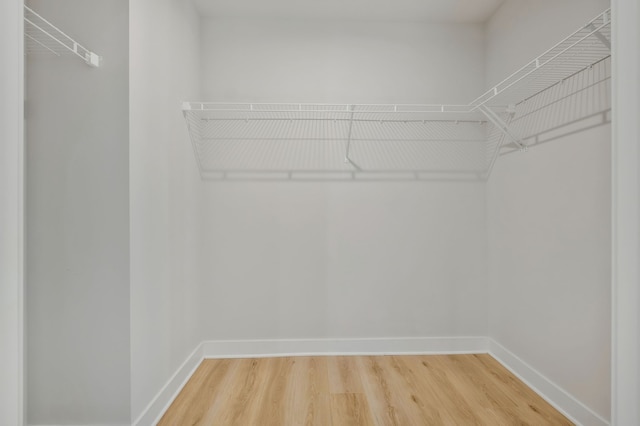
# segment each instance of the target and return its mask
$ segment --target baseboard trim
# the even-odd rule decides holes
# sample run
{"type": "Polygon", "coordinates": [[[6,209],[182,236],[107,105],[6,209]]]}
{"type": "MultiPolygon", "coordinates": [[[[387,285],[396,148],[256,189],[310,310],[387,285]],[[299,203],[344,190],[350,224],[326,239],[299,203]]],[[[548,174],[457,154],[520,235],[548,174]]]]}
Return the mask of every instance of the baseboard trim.
{"type": "Polygon", "coordinates": [[[132,426],[145,426],[156,425],[191,377],[203,359],[203,345],[201,342],[176,371],[132,424],[132,426]]]}
{"type": "Polygon", "coordinates": [[[555,408],[577,425],[588,426],[608,426],[609,422],[604,419],[555,383],[550,380],[516,355],[501,345],[493,339],[489,339],[489,354],[555,408]]]}
{"type": "Polygon", "coordinates": [[[204,358],[244,358],[267,357],[300,356],[362,355],[399,355],[422,354],[455,354],[488,353],[488,339],[484,337],[407,337],[405,338],[372,338],[350,339],[297,339],[205,341],[202,345],[204,358]]]}

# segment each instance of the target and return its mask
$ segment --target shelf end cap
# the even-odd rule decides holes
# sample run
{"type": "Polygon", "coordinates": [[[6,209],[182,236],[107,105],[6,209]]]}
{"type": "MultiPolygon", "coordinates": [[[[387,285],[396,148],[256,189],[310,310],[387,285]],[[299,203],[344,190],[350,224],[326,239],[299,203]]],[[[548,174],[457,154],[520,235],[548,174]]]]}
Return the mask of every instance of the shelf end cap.
{"type": "Polygon", "coordinates": [[[97,54],[92,52],[88,52],[85,56],[85,60],[86,64],[92,67],[96,68],[100,66],[101,60],[102,58],[98,55],[97,54]]]}

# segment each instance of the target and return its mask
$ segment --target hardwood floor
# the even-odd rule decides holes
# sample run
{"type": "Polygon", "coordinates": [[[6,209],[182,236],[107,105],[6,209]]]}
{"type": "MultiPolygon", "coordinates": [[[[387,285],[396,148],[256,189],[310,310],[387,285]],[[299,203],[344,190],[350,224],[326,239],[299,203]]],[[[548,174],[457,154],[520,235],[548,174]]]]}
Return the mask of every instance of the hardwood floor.
{"type": "Polygon", "coordinates": [[[204,360],[190,380],[160,421],[161,426],[206,425],[297,425],[340,426],[375,425],[572,425],[569,421],[489,355],[480,355],[302,357],[204,360]]]}

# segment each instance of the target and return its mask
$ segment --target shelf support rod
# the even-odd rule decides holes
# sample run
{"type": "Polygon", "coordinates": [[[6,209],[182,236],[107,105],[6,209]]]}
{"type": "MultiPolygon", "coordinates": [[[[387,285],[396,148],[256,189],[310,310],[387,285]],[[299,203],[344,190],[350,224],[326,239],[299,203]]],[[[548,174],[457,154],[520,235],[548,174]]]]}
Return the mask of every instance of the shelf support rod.
{"type": "Polygon", "coordinates": [[[587,24],[587,28],[592,31],[594,36],[608,49],[611,49],[611,43],[596,27],[593,23],[587,24]]]}
{"type": "Polygon", "coordinates": [[[349,125],[347,141],[345,152],[345,157],[344,162],[347,163],[352,163],[352,162],[350,158],[350,148],[352,136],[353,123],[354,115],[355,105],[351,105],[349,106],[350,114],[349,125]]]}
{"type": "Polygon", "coordinates": [[[34,42],[50,52],[56,55],[56,56],[60,56],[60,54],[47,46],[30,35],[26,33],[25,32],[25,36],[34,42]]]}
{"type": "Polygon", "coordinates": [[[485,105],[480,105],[479,108],[482,113],[486,116],[489,121],[493,124],[521,150],[525,151],[527,148],[519,137],[514,134],[508,124],[503,121],[495,112],[485,105]]]}

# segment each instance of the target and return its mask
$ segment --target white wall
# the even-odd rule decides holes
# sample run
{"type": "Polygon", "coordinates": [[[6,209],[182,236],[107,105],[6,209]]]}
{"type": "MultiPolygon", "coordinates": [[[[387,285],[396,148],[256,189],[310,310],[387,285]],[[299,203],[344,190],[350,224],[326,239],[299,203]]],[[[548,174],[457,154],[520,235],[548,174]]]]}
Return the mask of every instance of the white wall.
{"type": "Polygon", "coordinates": [[[33,424],[128,424],[130,416],[129,380],[129,293],[128,100],[128,2],[124,0],[61,0],[54,2],[33,0],[29,5],[104,58],[103,66],[94,70],[75,57],[29,56],[27,61],[26,226],[27,235],[26,254],[27,369],[28,423],[33,424]]]}
{"type": "Polygon", "coordinates": [[[23,425],[23,334],[22,330],[23,320],[23,185],[23,88],[22,1],[14,0],[0,3],[0,82],[0,170],[0,425],[23,425]]]}
{"type": "MultiPolygon", "coordinates": [[[[606,420],[610,415],[610,379],[611,200],[611,128],[607,124],[592,129],[572,134],[533,148],[527,153],[516,153],[500,157],[487,186],[487,212],[489,243],[489,336],[606,420]]],[[[494,84],[608,7],[607,1],[531,1],[507,0],[487,25],[487,84],[494,84]]]]}
{"type": "MultiPolygon", "coordinates": [[[[200,291],[202,335],[206,339],[274,339],[285,338],[443,336],[483,336],[487,333],[484,213],[484,185],[480,183],[433,183],[257,182],[206,183],[205,250],[206,280],[200,291]]],[[[202,54],[204,100],[214,101],[427,103],[434,102],[467,102],[483,89],[483,34],[481,25],[439,25],[412,23],[221,20],[203,20],[202,54]]]]}
{"type": "Polygon", "coordinates": [[[196,330],[197,294],[199,268],[200,182],[181,111],[181,100],[199,97],[199,19],[189,2],[178,0],[130,1],[130,189],[131,309],[131,376],[132,418],[134,422],[201,339],[196,330]]]}
{"type": "Polygon", "coordinates": [[[247,183],[209,184],[207,203],[207,235],[210,246],[206,249],[207,281],[201,292],[201,321],[206,339],[268,339],[283,338],[445,336],[486,336],[486,295],[484,253],[484,185],[480,183],[272,183],[247,183]]]}
{"type": "Polygon", "coordinates": [[[468,103],[484,86],[482,26],[470,24],[437,24],[431,23],[338,21],[205,19],[202,38],[203,66],[203,100],[250,102],[409,103],[468,103]]]}

